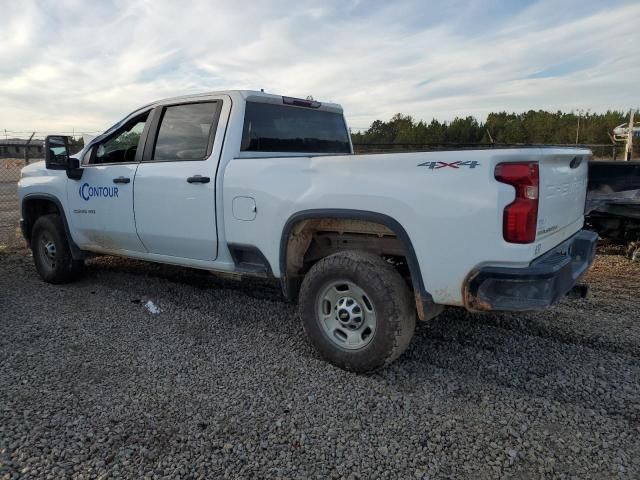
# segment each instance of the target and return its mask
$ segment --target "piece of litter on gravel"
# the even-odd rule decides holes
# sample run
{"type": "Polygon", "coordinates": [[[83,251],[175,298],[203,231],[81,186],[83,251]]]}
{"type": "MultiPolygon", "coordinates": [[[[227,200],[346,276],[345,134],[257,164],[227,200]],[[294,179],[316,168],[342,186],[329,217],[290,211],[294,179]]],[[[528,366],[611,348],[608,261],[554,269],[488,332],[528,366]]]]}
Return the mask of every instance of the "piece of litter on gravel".
{"type": "Polygon", "coordinates": [[[159,307],[150,300],[145,304],[145,308],[152,314],[159,314],[161,311],[159,307]]]}

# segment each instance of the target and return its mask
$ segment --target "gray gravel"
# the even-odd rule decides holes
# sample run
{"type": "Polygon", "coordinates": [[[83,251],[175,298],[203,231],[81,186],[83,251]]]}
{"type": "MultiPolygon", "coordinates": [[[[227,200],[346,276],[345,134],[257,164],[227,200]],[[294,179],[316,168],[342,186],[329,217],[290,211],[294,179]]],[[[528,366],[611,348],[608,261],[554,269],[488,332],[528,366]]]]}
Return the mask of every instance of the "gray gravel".
{"type": "Polygon", "coordinates": [[[92,260],[85,280],[66,286],[50,286],[39,281],[28,256],[0,253],[0,478],[343,478],[640,478],[640,266],[619,255],[602,255],[590,275],[593,291],[590,299],[563,303],[546,313],[519,315],[473,315],[450,310],[428,325],[421,324],[407,353],[389,368],[371,376],[350,375],[320,360],[305,340],[293,306],[281,301],[277,285],[268,282],[224,279],[200,272],[111,258],[92,260]],[[152,316],[143,305],[153,300],[163,312],[152,316]]]}

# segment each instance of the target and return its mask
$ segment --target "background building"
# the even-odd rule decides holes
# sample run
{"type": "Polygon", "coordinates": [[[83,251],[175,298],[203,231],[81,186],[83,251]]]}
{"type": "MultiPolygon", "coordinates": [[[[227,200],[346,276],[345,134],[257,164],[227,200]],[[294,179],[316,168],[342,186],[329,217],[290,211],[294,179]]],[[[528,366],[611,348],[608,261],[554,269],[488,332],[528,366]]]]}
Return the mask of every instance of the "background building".
{"type": "Polygon", "coordinates": [[[43,140],[35,139],[30,141],[25,139],[0,139],[0,158],[21,158],[40,159],[44,158],[43,140]]]}

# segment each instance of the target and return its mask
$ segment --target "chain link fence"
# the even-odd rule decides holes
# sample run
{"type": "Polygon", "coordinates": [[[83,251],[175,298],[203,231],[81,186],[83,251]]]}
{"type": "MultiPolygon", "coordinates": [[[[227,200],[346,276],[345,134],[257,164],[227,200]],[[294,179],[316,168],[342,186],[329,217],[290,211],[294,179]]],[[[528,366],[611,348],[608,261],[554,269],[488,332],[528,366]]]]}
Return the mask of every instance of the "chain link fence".
{"type": "MultiPolygon", "coordinates": [[[[529,146],[522,144],[481,144],[473,143],[469,144],[459,143],[429,144],[403,143],[353,143],[355,153],[381,153],[427,151],[439,151],[455,149],[493,148],[518,147],[529,146]]],[[[624,160],[624,144],[593,144],[575,145],[572,144],[568,145],[556,145],[559,147],[583,147],[591,149],[593,153],[593,158],[599,160],[624,160]]],[[[640,142],[633,145],[633,159],[637,161],[640,157],[640,142]]]]}
{"type": "Polygon", "coordinates": [[[22,158],[0,158],[0,251],[11,249],[18,249],[26,246],[21,234],[19,224],[20,214],[17,193],[17,183],[20,177],[20,171],[25,165],[25,160],[22,158]]]}

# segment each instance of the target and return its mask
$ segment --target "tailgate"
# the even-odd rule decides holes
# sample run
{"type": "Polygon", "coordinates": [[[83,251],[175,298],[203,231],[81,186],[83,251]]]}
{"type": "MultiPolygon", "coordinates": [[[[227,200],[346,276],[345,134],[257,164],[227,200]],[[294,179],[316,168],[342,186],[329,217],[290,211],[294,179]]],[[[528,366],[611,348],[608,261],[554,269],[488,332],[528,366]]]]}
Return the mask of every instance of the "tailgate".
{"type": "MultiPolygon", "coordinates": [[[[588,164],[592,153],[587,150],[579,150],[555,149],[548,151],[544,151],[539,165],[540,187],[537,234],[536,239],[538,241],[548,236],[553,235],[567,228],[572,228],[577,231],[582,226],[581,222],[577,228],[575,223],[584,216],[588,175],[588,164]]],[[[575,232],[567,232],[571,234],[575,232]]]]}

